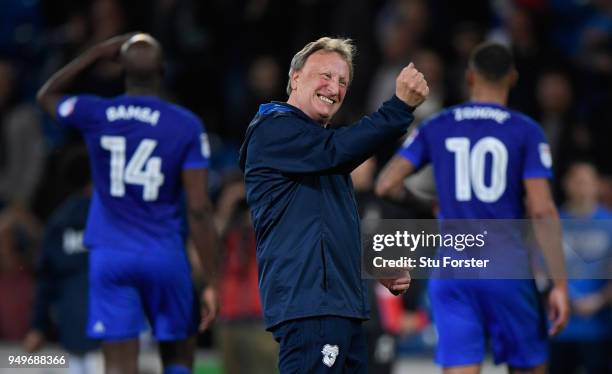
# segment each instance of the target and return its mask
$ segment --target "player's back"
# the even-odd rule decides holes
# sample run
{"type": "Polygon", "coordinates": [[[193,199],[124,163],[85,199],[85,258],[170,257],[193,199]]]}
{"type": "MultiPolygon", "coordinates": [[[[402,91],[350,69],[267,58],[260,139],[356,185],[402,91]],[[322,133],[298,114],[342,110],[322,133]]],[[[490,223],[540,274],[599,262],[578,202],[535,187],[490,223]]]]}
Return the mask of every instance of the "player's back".
{"type": "Polygon", "coordinates": [[[433,165],[439,201],[441,218],[450,219],[517,219],[524,218],[524,179],[536,177],[550,178],[551,159],[548,146],[540,129],[530,118],[498,104],[469,102],[448,109],[428,121],[419,129],[419,133],[407,141],[405,147],[414,148],[411,153],[422,154],[425,160],[418,160],[421,164],[425,161],[430,161],[433,165]],[[415,136],[420,143],[413,146],[409,143],[415,141],[415,136]]]}
{"type": "Polygon", "coordinates": [[[181,172],[186,168],[207,167],[207,150],[203,149],[207,143],[201,122],[188,111],[152,96],[120,96],[108,99],[84,95],[63,100],[58,107],[58,118],[82,131],[90,153],[94,191],[85,239],[87,246],[149,251],[157,249],[174,249],[183,247],[181,210],[182,196],[181,172]]]}

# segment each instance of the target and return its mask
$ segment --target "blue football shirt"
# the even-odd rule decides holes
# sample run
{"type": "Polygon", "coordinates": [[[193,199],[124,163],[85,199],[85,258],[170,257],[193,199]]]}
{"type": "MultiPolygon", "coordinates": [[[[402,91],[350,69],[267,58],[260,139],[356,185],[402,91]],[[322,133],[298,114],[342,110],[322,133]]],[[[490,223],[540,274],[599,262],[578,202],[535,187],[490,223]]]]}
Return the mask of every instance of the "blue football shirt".
{"type": "Polygon", "coordinates": [[[120,96],[108,99],[90,95],[65,96],[57,105],[57,118],[62,125],[73,127],[82,133],[89,151],[94,189],[84,240],[86,245],[91,248],[116,249],[129,251],[180,250],[184,249],[181,211],[182,191],[181,171],[193,168],[208,168],[210,149],[203,125],[197,117],[187,110],[152,96],[120,96]]]}
{"type": "Polygon", "coordinates": [[[469,102],[448,109],[429,119],[407,139],[398,153],[410,161],[418,169],[427,164],[432,162],[439,200],[440,218],[451,219],[523,219],[525,214],[523,180],[530,178],[552,178],[552,160],[549,146],[540,127],[528,117],[503,106],[491,103],[469,102]]]}
{"type": "Polygon", "coordinates": [[[433,274],[429,284],[432,307],[440,337],[435,360],[443,366],[465,365],[482,361],[485,351],[484,334],[491,336],[492,350],[496,363],[504,362],[517,367],[531,367],[547,360],[547,343],[545,329],[534,281],[531,277],[528,252],[521,237],[520,227],[513,226],[512,220],[525,218],[523,180],[531,178],[550,178],[552,163],[549,147],[539,126],[526,116],[498,104],[475,102],[468,102],[448,109],[429,119],[405,141],[398,153],[413,163],[417,169],[429,163],[433,165],[441,218],[445,220],[468,220],[457,229],[464,234],[479,228],[477,220],[487,220],[488,234],[483,248],[457,251],[452,248],[440,248],[438,256],[448,255],[460,259],[472,257],[491,260],[486,268],[456,268],[440,269],[439,280],[433,274]]]}

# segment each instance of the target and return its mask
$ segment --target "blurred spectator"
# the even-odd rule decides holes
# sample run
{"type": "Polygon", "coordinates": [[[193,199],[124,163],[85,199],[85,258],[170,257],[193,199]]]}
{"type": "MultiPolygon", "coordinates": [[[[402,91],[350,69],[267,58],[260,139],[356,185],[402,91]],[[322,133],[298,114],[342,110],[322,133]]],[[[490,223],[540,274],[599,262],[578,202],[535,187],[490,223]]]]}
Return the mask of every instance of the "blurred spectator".
{"type": "Polygon", "coordinates": [[[86,334],[88,295],[89,258],[88,251],[83,244],[83,234],[87,219],[92,189],[90,178],[87,154],[85,149],[77,148],[67,156],[61,171],[63,176],[71,182],[73,188],[78,189],[51,215],[46,228],[41,253],[38,261],[36,274],[37,278],[32,323],[32,327],[23,341],[24,350],[29,353],[35,352],[42,347],[56,325],[61,346],[69,353],[69,374],[93,374],[102,363],[102,355],[93,353],[99,348],[99,342],[88,338],[86,334]]]}
{"type": "Polygon", "coordinates": [[[430,91],[427,100],[414,111],[415,119],[414,126],[418,126],[422,120],[440,111],[443,107],[447,105],[446,95],[445,78],[444,65],[441,59],[437,53],[430,49],[423,48],[416,51],[413,56],[413,61],[415,65],[423,74],[426,77],[430,91]]]}
{"type": "MultiPolygon", "coordinates": [[[[386,99],[394,93],[395,85],[395,79],[403,67],[409,63],[415,51],[419,46],[427,30],[429,13],[425,2],[421,0],[394,0],[388,2],[378,15],[377,29],[378,43],[382,53],[382,61],[373,76],[370,86],[366,109],[370,113],[376,111],[382,103],[386,99]]],[[[423,68],[417,65],[418,70],[423,68]]]]}
{"type": "Polygon", "coordinates": [[[237,144],[241,144],[243,138],[247,127],[257,111],[260,103],[275,100],[282,100],[286,98],[286,93],[284,92],[285,76],[275,58],[270,55],[262,55],[253,59],[246,72],[245,81],[235,85],[228,85],[227,102],[227,117],[229,120],[224,130],[224,134],[237,144]]]}
{"type": "Polygon", "coordinates": [[[19,341],[24,337],[30,326],[30,314],[33,296],[34,280],[31,268],[32,254],[37,245],[38,232],[29,230],[34,227],[27,222],[27,218],[19,214],[3,214],[0,218],[0,340],[19,341]]]}
{"type": "Polygon", "coordinates": [[[3,206],[19,209],[27,213],[30,207],[31,200],[43,169],[45,153],[38,114],[33,105],[23,103],[19,101],[19,97],[15,85],[19,75],[15,65],[10,61],[0,59],[0,211],[3,206]]]}
{"type": "Polygon", "coordinates": [[[497,2],[509,5],[497,11],[502,23],[490,33],[489,38],[510,47],[514,55],[515,65],[520,77],[510,94],[509,100],[510,106],[527,113],[533,113],[534,109],[536,80],[542,66],[546,61],[545,57],[551,53],[542,42],[543,37],[538,27],[542,22],[535,22],[536,14],[532,13],[526,9],[507,2],[497,2]]]}
{"type": "Polygon", "coordinates": [[[25,59],[34,57],[36,46],[37,35],[41,32],[42,24],[39,12],[39,1],[35,0],[28,1],[18,0],[4,0],[2,3],[2,12],[0,12],[0,53],[25,59]]]}
{"type": "Polygon", "coordinates": [[[555,47],[566,54],[572,56],[579,56],[585,46],[590,46],[599,41],[601,37],[609,39],[612,28],[612,3],[608,0],[581,1],[567,0],[554,0],[549,2],[552,13],[552,23],[548,30],[550,39],[555,47]]]}
{"type": "Polygon", "coordinates": [[[32,254],[37,242],[40,230],[38,220],[30,213],[30,204],[42,170],[44,159],[44,151],[37,113],[32,106],[20,102],[16,84],[19,75],[15,65],[9,60],[0,59],[0,339],[21,340],[28,329],[33,290],[33,276],[31,270],[32,254]]]}
{"type": "Polygon", "coordinates": [[[229,180],[221,194],[219,208],[223,210],[220,216],[229,218],[224,222],[218,222],[223,228],[223,256],[220,275],[219,302],[221,306],[218,325],[216,329],[218,342],[225,374],[239,374],[243,373],[266,374],[275,372],[278,346],[270,333],[265,330],[262,317],[262,309],[259,297],[257,269],[255,233],[250,220],[250,214],[245,198],[243,180],[234,178],[229,180]]]}
{"type": "MultiPolygon", "coordinates": [[[[93,0],[88,17],[88,24],[90,27],[91,36],[84,47],[90,47],[102,41],[123,33],[127,31],[128,27],[125,16],[125,12],[119,0],[93,0]]],[[[74,92],[88,92],[102,96],[114,96],[123,92],[123,85],[121,65],[108,59],[99,61],[87,73],[83,78],[77,81],[76,87],[73,87],[74,92]]]]}
{"type": "MultiPolygon", "coordinates": [[[[543,128],[549,142],[556,171],[563,174],[567,168],[570,158],[587,155],[592,147],[592,134],[579,116],[575,104],[574,92],[568,75],[560,70],[551,70],[543,72],[537,79],[536,94],[538,108],[536,118],[543,128]]],[[[555,186],[556,194],[559,195],[560,184],[559,180],[555,186]]]]}
{"type": "Polygon", "coordinates": [[[584,65],[587,69],[604,74],[608,75],[612,74],[612,53],[609,48],[612,47],[612,1],[608,0],[595,0],[590,2],[594,8],[593,14],[586,20],[579,36],[579,62],[584,65]]]}
{"type": "Polygon", "coordinates": [[[471,51],[483,40],[483,34],[479,27],[476,23],[464,21],[460,23],[452,30],[450,42],[451,56],[445,66],[445,74],[449,83],[449,89],[448,96],[449,104],[454,104],[468,100],[468,88],[465,82],[464,76],[471,51]]]}
{"type": "MultiPolygon", "coordinates": [[[[376,31],[378,45],[380,49],[382,59],[373,72],[365,104],[365,112],[370,113],[375,112],[383,102],[395,93],[395,80],[402,68],[412,61],[425,76],[426,70],[433,75],[434,86],[430,86],[430,93],[434,93],[432,101],[427,100],[423,103],[424,109],[419,108],[415,116],[414,126],[418,125],[419,119],[436,106],[443,89],[440,81],[442,73],[437,65],[437,55],[431,50],[418,50],[428,30],[429,22],[429,10],[425,1],[417,0],[393,0],[387,2],[377,16],[376,31]],[[427,66],[430,62],[433,66],[427,66]]],[[[376,156],[384,163],[392,154],[395,146],[379,150],[376,156]]],[[[357,113],[360,117],[363,113],[363,108],[361,113],[357,113]]],[[[427,75],[427,80],[429,85],[430,79],[427,75]]]]}
{"type": "Polygon", "coordinates": [[[550,369],[551,373],[557,374],[585,372],[589,374],[602,373],[612,373],[612,290],[612,281],[609,277],[612,258],[612,213],[598,205],[598,179],[596,170],[591,164],[584,162],[575,162],[569,168],[563,184],[567,199],[559,214],[564,219],[565,247],[566,260],[570,279],[568,283],[572,312],[568,325],[552,342],[550,369]],[[599,226],[595,220],[604,220],[599,226]],[[601,279],[588,279],[594,276],[601,279]]]}

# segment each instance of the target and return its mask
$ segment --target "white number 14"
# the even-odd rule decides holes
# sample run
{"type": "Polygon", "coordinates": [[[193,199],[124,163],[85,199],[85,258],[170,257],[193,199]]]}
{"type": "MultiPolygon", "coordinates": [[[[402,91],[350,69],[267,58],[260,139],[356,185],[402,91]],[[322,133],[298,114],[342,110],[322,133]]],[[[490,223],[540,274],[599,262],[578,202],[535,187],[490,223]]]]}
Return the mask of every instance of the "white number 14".
{"type": "Polygon", "coordinates": [[[140,143],[126,166],[126,141],[125,137],[119,136],[102,136],[100,142],[103,149],[110,151],[111,155],[110,164],[110,195],[117,197],[121,197],[125,195],[125,184],[143,185],[143,200],[148,201],[155,201],[158,197],[159,188],[164,183],[164,176],[161,172],[161,165],[162,161],[160,157],[150,157],[158,142],[152,139],[143,139],[140,143]]]}

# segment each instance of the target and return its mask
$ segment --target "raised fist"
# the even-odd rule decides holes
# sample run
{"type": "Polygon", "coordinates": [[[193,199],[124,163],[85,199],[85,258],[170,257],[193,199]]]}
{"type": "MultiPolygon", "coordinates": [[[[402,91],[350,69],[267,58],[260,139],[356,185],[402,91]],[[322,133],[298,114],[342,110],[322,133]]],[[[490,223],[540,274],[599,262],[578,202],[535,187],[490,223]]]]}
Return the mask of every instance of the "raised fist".
{"type": "Polygon", "coordinates": [[[396,80],[396,96],[409,105],[413,107],[416,107],[424,101],[429,92],[429,88],[423,74],[416,69],[413,63],[410,63],[409,65],[402,69],[396,80]]]}

